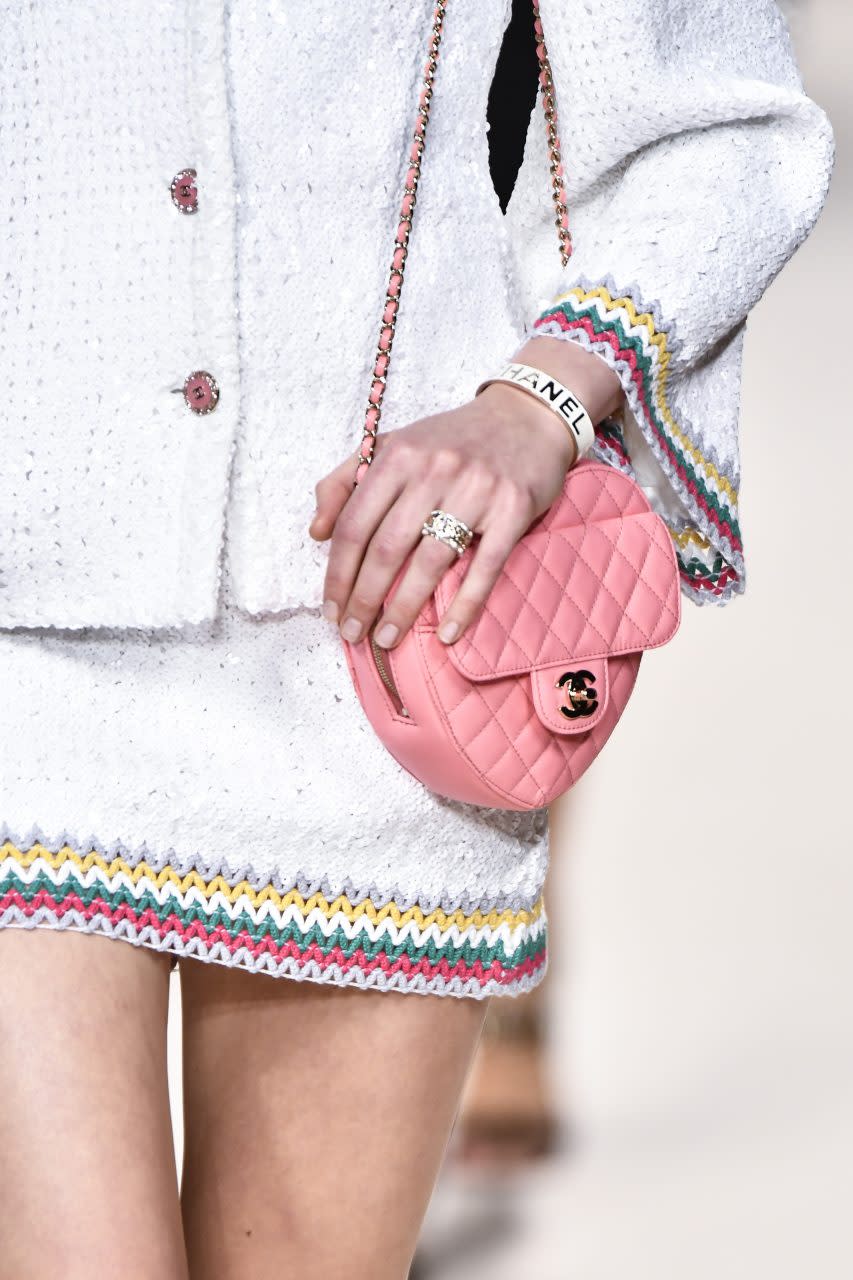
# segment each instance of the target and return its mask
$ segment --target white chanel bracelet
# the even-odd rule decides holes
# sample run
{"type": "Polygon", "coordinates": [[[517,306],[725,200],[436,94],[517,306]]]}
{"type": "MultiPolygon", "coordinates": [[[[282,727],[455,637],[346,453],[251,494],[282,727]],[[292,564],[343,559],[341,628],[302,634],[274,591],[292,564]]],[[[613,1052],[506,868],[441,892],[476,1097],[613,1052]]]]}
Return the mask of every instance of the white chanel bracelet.
{"type": "Polygon", "coordinates": [[[504,382],[516,386],[540,399],[558,415],[576,442],[578,458],[588,452],[594,443],[594,426],[589,414],[575,394],[551,375],[537,368],[521,363],[509,363],[501,372],[487,379],[478,386],[475,395],[494,382],[504,382]]]}

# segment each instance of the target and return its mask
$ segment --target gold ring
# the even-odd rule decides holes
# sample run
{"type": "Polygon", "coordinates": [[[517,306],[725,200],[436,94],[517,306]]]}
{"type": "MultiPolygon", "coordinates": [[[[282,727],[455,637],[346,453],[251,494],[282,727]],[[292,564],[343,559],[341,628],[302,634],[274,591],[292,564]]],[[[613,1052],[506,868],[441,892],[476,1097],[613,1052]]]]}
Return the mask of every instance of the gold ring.
{"type": "Polygon", "coordinates": [[[433,537],[452,547],[459,557],[472,542],[475,533],[467,524],[443,509],[434,509],[422,527],[421,534],[433,537]]]}

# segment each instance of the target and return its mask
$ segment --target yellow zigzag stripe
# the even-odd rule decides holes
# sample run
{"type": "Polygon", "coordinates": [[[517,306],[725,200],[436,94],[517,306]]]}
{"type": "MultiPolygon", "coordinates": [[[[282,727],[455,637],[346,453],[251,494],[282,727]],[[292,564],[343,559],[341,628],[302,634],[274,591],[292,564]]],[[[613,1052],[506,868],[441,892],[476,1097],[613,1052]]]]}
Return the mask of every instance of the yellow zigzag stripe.
{"type": "Polygon", "coordinates": [[[630,297],[613,298],[605,287],[601,286],[589,291],[575,287],[558,296],[551,305],[556,305],[572,296],[582,302],[593,297],[600,298],[608,310],[619,308],[627,312],[633,325],[646,327],[650,341],[658,350],[660,358],[660,371],[658,376],[657,403],[662,416],[686,453],[711,477],[727,495],[736,510],[739,496],[728,479],[717,471],[679,427],[670,410],[666,397],[666,387],[671,354],[667,347],[666,335],[657,331],[650,313],[639,313],[630,297]]]}
{"type": "Polygon", "coordinates": [[[696,543],[701,549],[708,549],[711,545],[708,539],[706,538],[697,530],[687,527],[682,530],[675,530],[670,526],[668,526],[671,534],[675,542],[683,549],[691,543],[696,543]]]}
{"type": "Polygon", "coordinates": [[[232,887],[221,875],[207,882],[194,870],[181,878],[169,865],[158,872],[143,860],[133,868],[120,857],[108,861],[94,851],[82,856],[67,845],[55,853],[38,844],[24,852],[9,842],[0,847],[0,863],[8,857],[27,869],[39,858],[56,870],[69,861],[84,873],[94,866],[110,877],[123,873],[134,885],[145,877],[159,889],[170,883],[181,893],[193,888],[209,899],[220,893],[232,904],[245,895],[255,908],[269,902],[283,912],[293,905],[304,915],[317,909],[328,918],[342,913],[351,923],[364,916],[376,925],[389,918],[399,927],[414,921],[421,931],[435,924],[442,930],[455,924],[460,929],[485,926],[496,927],[508,922],[513,927],[533,924],[542,913],[542,899],[538,900],[530,911],[475,912],[469,916],[459,911],[448,914],[440,909],[426,915],[416,906],[402,912],[393,901],[378,909],[369,898],[354,906],[343,894],[331,902],[318,893],[305,900],[295,889],[282,896],[270,885],[258,892],[245,880],[232,887]]]}

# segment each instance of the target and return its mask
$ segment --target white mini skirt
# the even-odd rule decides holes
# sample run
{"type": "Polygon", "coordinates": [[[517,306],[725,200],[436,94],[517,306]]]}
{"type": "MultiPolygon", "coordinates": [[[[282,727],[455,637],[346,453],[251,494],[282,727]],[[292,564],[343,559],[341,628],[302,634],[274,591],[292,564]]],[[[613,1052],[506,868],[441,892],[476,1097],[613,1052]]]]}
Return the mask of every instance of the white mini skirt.
{"type": "Polygon", "coordinates": [[[375,735],[356,698],[336,630],[309,607],[257,620],[239,611],[226,598],[215,621],[201,626],[164,631],[42,629],[0,632],[0,927],[75,929],[188,957],[282,977],[399,991],[471,997],[519,993],[537,984],[546,967],[546,921],[542,897],[548,854],[548,810],[517,813],[454,802],[433,794],[398,765],[375,735]]]}

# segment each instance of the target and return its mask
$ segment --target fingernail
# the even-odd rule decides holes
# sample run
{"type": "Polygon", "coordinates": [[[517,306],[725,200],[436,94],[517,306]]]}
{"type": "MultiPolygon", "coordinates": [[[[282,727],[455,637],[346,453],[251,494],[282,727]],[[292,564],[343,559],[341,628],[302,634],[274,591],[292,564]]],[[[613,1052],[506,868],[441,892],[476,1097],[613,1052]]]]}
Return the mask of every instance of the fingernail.
{"type": "Polygon", "coordinates": [[[331,622],[336,622],[339,615],[339,609],[337,604],[334,600],[328,599],[323,602],[322,608],[322,612],[325,619],[331,622]]]}
{"type": "Polygon", "coordinates": [[[388,647],[394,643],[399,633],[398,627],[390,623],[383,623],[379,628],[375,635],[376,643],[381,647],[388,647]]]}
{"type": "Polygon", "coordinates": [[[343,638],[351,642],[357,641],[362,632],[362,624],[357,618],[350,616],[342,623],[341,632],[343,638]]]}
{"type": "Polygon", "coordinates": [[[441,623],[438,632],[439,639],[444,643],[448,643],[453,641],[459,633],[460,629],[459,623],[453,620],[449,620],[441,623]]]}

